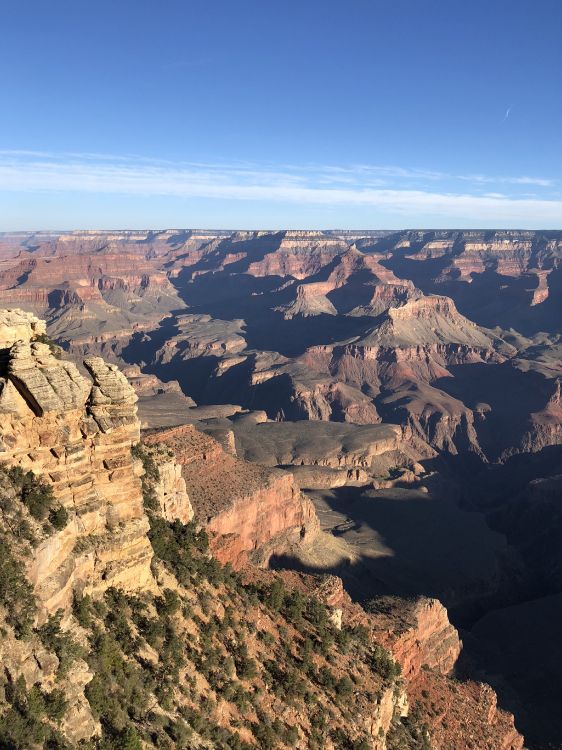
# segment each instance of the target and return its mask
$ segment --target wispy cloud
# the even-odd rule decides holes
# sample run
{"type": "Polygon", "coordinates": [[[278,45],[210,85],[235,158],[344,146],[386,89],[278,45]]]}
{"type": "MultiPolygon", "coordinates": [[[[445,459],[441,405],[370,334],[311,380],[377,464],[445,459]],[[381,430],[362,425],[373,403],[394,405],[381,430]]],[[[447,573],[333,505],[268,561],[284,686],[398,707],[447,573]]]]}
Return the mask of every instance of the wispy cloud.
{"type": "Polygon", "coordinates": [[[493,176],[478,174],[462,175],[456,178],[465,181],[475,183],[487,183],[521,185],[529,185],[543,187],[555,187],[556,181],[552,179],[543,178],[528,176],[517,176],[513,177],[493,176]]]}
{"type": "Polygon", "coordinates": [[[556,195],[533,197],[506,193],[506,187],[531,186],[545,189],[555,186],[555,180],[535,177],[495,177],[484,175],[452,175],[437,171],[373,165],[259,165],[245,162],[225,164],[177,162],[100,154],[60,154],[23,151],[0,151],[0,191],[35,191],[112,194],[260,201],[282,204],[314,204],[322,206],[368,206],[402,217],[424,215],[447,217],[469,217],[475,220],[524,223],[530,221],[561,224],[562,200],[556,195]],[[492,189],[482,194],[479,184],[492,189]],[[467,190],[470,182],[474,191],[467,190]]]}

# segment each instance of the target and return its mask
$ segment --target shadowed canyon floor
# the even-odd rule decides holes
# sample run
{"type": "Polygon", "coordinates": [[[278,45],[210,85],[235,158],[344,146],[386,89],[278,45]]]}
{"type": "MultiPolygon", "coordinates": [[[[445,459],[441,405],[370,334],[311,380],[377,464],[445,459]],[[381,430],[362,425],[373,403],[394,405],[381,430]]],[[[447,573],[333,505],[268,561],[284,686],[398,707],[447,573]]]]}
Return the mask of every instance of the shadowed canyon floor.
{"type": "MultiPolygon", "coordinates": [[[[500,584],[500,576],[508,574],[509,570],[501,570],[500,560],[507,550],[504,536],[489,530],[482,515],[461,511],[452,497],[436,490],[430,494],[414,489],[398,488],[375,490],[358,487],[343,487],[338,489],[310,492],[323,529],[331,532],[338,540],[342,540],[349,551],[350,564],[341,564],[336,567],[356,598],[367,599],[376,594],[396,593],[405,596],[425,594],[439,598],[448,608],[495,593],[500,584]]],[[[314,559],[314,550],[301,561],[310,564],[314,559]]]]}

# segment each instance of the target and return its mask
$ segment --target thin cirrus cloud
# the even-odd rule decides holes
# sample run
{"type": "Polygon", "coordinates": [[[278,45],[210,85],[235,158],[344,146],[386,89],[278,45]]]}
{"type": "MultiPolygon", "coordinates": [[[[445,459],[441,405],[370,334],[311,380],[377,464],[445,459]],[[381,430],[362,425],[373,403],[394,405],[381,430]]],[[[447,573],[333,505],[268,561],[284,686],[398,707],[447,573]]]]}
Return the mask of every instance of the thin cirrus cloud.
{"type": "Polygon", "coordinates": [[[557,184],[555,180],[532,176],[496,177],[485,175],[454,175],[439,171],[412,169],[395,166],[359,165],[344,166],[292,165],[258,165],[245,162],[233,163],[175,162],[137,157],[112,156],[105,154],[62,154],[26,151],[0,151],[0,190],[7,192],[59,192],[161,196],[239,201],[260,201],[272,204],[315,204],[319,206],[363,206],[403,217],[433,216],[460,217],[501,222],[561,224],[562,198],[555,190],[557,184]],[[537,188],[538,194],[516,194],[520,187],[537,188]],[[516,191],[507,195],[506,188],[516,191]]]}

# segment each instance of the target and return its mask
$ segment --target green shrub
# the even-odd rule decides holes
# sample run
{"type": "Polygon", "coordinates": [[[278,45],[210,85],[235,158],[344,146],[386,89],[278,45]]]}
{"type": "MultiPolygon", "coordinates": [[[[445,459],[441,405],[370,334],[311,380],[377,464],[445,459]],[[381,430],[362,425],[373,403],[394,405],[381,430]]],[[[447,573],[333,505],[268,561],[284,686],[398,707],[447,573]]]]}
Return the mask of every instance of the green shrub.
{"type": "Polygon", "coordinates": [[[92,622],[93,610],[93,604],[90,595],[82,596],[75,593],[73,598],[73,602],[72,606],[74,615],[80,625],[85,628],[89,628],[92,622]]]}
{"type": "Polygon", "coordinates": [[[158,502],[154,488],[154,483],[160,480],[160,473],[156,462],[148,450],[140,443],[131,447],[131,453],[133,457],[140,460],[142,464],[144,473],[141,479],[144,509],[150,512],[154,512],[158,510],[158,502]]]}
{"type": "Polygon", "coordinates": [[[162,597],[158,598],[155,603],[158,613],[162,615],[171,615],[177,612],[181,607],[181,602],[180,598],[176,592],[170,589],[165,589],[162,597]]]}
{"type": "Polygon", "coordinates": [[[307,601],[305,596],[299,590],[291,590],[285,597],[283,612],[284,616],[294,624],[299,626],[302,622],[304,612],[307,606],[307,601]]]}
{"type": "Polygon", "coordinates": [[[257,676],[257,664],[255,660],[249,656],[247,646],[243,641],[235,649],[233,656],[237,675],[242,680],[250,680],[257,676]]]}
{"type": "Polygon", "coordinates": [[[6,622],[13,627],[17,638],[24,638],[30,636],[36,610],[36,605],[32,587],[25,576],[23,566],[13,555],[6,536],[0,533],[0,558],[2,562],[0,566],[0,603],[6,611],[6,622]]]}
{"type": "Polygon", "coordinates": [[[258,637],[266,646],[271,647],[276,643],[275,637],[268,631],[258,631],[258,637]]]}
{"type": "Polygon", "coordinates": [[[24,472],[20,467],[13,467],[8,470],[8,474],[19,494],[23,503],[27,508],[29,512],[36,520],[41,521],[46,520],[54,503],[53,488],[49,485],[44,483],[31,471],[24,472]]]}
{"type": "Polygon", "coordinates": [[[327,607],[316,599],[311,597],[306,604],[306,615],[308,620],[317,628],[322,630],[327,627],[329,621],[328,616],[327,607]]]}
{"type": "Polygon", "coordinates": [[[277,612],[280,612],[285,600],[285,588],[282,581],[279,579],[275,579],[271,584],[263,599],[265,604],[273,610],[277,612]]]}
{"type": "Polygon", "coordinates": [[[368,658],[369,664],[372,671],[378,674],[384,679],[390,681],[400,676],[401,672],[401,666],[395,661],[394,661],[388,651],[380,645],[375,644],[368,658]]]}
{"type": "Polygon", "coordinates": [[[252,732],[256,740],[260,750],[273,750],[279,746],[278,735],[271,725],[266,723],[252,724],[252,732]]]}
{"type": "Polygon", "coordinates": [[[418,709],[414,708],[408,716],[394,721],[390,731],[387,736],[387,744],[388,750],[433,750],[427,729],[421,719],[418,709]]]}
{"type": "Polygon", "coordinates": [[[61,530],[66,527],[69,519],[69,515],[66,509],[61,505],[60,505],[55,508],[51,508],[49,512],[49,521],[52,526],[57,530],[61,530]]]}
{"type": "Polygon", "coordinates": [[[345,676],[336,682],[335,688],[335,692],[339,700],[343,700],[349,697],[353,694],[354,688],[353,682],[351,680],[348,676],[345,676]]]}
{"type": "Polygon", "coordinates": [[[69,746],[47,720],[60,722],[65,714],[67,704],[61,691],[55,690],[50,693],[44,692],[37,686],[32,687],[28,692],[23,676],[19,676],[15,683],[6,683],[4,687],[4,693],[8,708],[0,718],[0,748],[7,750],[29,750],[30,747],[39,746],[53,750],[67,750],[69,746]]]}
{"type": "Polygon", "coordinates": [[[213,558],[207,558],[208,546],[208,538],[205,530],[198,530],[196,525],[193,521],[188,524],[183,524],[177,520],[171,523],[157,516],[151,516],[149,536],[155,555],[166,564],[182,584],[189,585],[192,576],[197,574],[212,579],[220,568],[220,564],[213,558]]]}
{"type": "Polygon", "coordinates": [[[59,660],[59,664],[57,676],[62,677],[67,673],[71,665],[77,658],[81,658],[85,656],[85,651],[74,639],[70,634],[62,631],[60,625],[63,614],[63,610],[59,609],[56,614],[50,616],[46,623],[37,629],[37,633],[43,645],[46,649],[55,653],[59,660]]]}
{"type": "Polygon", "coordinates": [[[153,684],[149,675],[134,662],[125,659],[116,639],[110,635],[95,629],[91,638],[91,649],[88,658],[88,663],[95,675],[85,689],[85,693],[95,717],[99,718],[106,734],[110,737],[117,737],[125,731],[132,719],[144,716],[153,684]]]}

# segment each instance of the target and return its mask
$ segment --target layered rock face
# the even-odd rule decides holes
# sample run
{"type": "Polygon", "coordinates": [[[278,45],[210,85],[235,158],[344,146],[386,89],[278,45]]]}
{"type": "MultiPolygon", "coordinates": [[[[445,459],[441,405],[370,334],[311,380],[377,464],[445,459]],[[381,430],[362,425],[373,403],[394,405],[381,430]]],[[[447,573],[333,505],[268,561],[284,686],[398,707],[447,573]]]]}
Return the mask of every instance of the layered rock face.
{"type": "Polygon", "coordinates": [[[154,462],[157,468],[158,477],[152,480],[152,485],[160,516],[170,522],[178,521],[186,525],[194,518],[194,513],[188,493],[185,481],[182,475],[182,467],[177,461],[174,453],[163,444],[156,443],[149,447],[145,445],[148,450],[148,454],[154,462]]]}
{"type": "Polygon", "coordinates": [[[40,238],[31,253],[23,242],[18,253],[13,247],[0,256],[0,288],[4,305],[12,305],[23,308],[49,320],[50,335],[55,335],[78,355],[117,352],[128,341],[118,342],[124,335],[128,338],[146,325],[152,328],[165,312],[182,307],[182,303],[167,274],[154,259],[169,252],[165,237],[152,239],[145,234],[78,233],[40,238]]]}
{"type": "Polygon", "coordinates": [[[180,464],[196,517],[213,537],[213,550],[218,559],[240,567],[250,560],[266,565],[271,555],[289,551],[293,545],[305,543],[317,532],[318,524],[312,503],[300,493],[292,474],[247,463],[225,452],[216,440],[199,432],[191,424],[147,434],[142,441],[148,446],[169,447],[175,455],[175,460],[180,464]]]}
{"type": "Polygon", "coordinates": [[[46,324],[30,313],[26,313],[18,309],[12,310],[8,309],[0,311],[0,350],[8,349],[17,341],[28,341],[37,336],[40,336],[46,333],[46,324]]]}
{"type": "Polygon", "coordinates": [[[386,424],[370,425],[312,421],[304,421],[299,423],[283,422],[251,422],[249,418],[234,425],[238,454],[248,460],[262,465],[290,467],[301,487],[337,487],[352,482],[372,480],[390,467],[398,465],[414,465],[419,456],[428,456],[428,446],[420,445],[421,452],[411,449],[411,441],[397,425],[386,424]]]}
{"type": "Polygon", "coordinates": [[[425,292],[436,292],[448,294],[462,307],[462,312],[482,325],[507,327],[511,325],[526,334],[558,328],[553,318],[558,308],[557,295],[562,244],[560,232],[511,231],[467,232],[444,231],[440,232],[407,232],[387,250],[390,268],[412,280],[425,292]]]}
{"type": "Polygon", "coordinates": [[[423,667],[428,667],[444,675],[451,673],[459,657],[462,646],[458,633],[449,621],[447,611],[443,605],[436,599],[421,598],[413,602],[406,603],[402,600],[387,598],[376,599],[376,608],[373,617],[378,632],[402,667],[403,673],[407,679],[413,679],[421,673],[423,667]],[[401,626],[397,628],[397,621],[401,626]]]}
{"type": "Polygon", "coordinates": [[[242,335],[243,320],[228,321],[214,320],[208,315],[197,316],[189,315],[182,315],[177,318],[177,332],[169,336],[161,348],[156,352],[155,361],[161,364],[166,364],[176,358],[182,361],[195,358],[212,356],[223,357],[238,353],[246,347],[246,343],[242,335]]]}
{"type": "MultiPolygon", "coordinates": [[[[355,414],[350,420],[355,422],[387,420],[406,424],[414,435],[437,448],[455,453],[465,448],[481,453],[472,410],[433,385],[434,381],[452,377],[449,367],[485,363],[502,363],[505,357],[497,352],[494,341],[470,321],[459,314],[451,300],[443,297],[432,296],[413,300],[388,310],[378,318],[377,325],[361,339],[348,343],[310,347],[299,359],[311,371],[330,379],[332,389],[345,382],[350,395],[357,392],[375,394],[377,419],[369,418],[366,409],[359,413],[368,417],[364,421],[356,410],[361,399],[354,397],[355,414]]],[[[348,405],[345,413],[354,414],[348,405]]]]}
{"type": "MultiPolygon", "coordinates": [[[[148,522],[143,510],[141,488],[137,469],[131,456],[131,446],[139,440],[139,424],[136,414],[136,395],[116,366],[106,364],[99,358],[88,358],[84,363],[91,377],[83,377],[73,363],[57,359],[46,344],[33,341],[30,334],[21,340],[22,326],[30,317],[13,311],[11,318],[3,317],[0,326],[2,340],[9,345],[3,350],[2,375],[0,382],[0,462],[34,472],[52,485],[55,496],[69,513],[69,522],[65,528],[40,543],[36,550],[29,574],[45,610],[51,612],[68,605],[74,591],[97,592],[116,584],[131,589],[150,586],[151,547],[146,536],[148,522]],[[14,315],[21,323],[14,326],[14,315]]],[[[32,321],[31,334],[41,325],[32,321]]]]}
{"type": "Polygon", "coordinates": [[[385,644],[402,667],[403,674],[407,682],[409,699],[425,713],[432,746],[439,749],[453,747],[457,750],[469,750],[473,748],[496,750],[523,750],[524,739],[514,726],[514,716],[498,707],[497,695],[490,686],[482,683],[451,681],[450,676],[453,672],[462,648],[458,633],[449,621],[447,611],[438,600],[423,597],[411,602],[384,596],[376,601],[369,618],[376,639],[385,644]]]}

